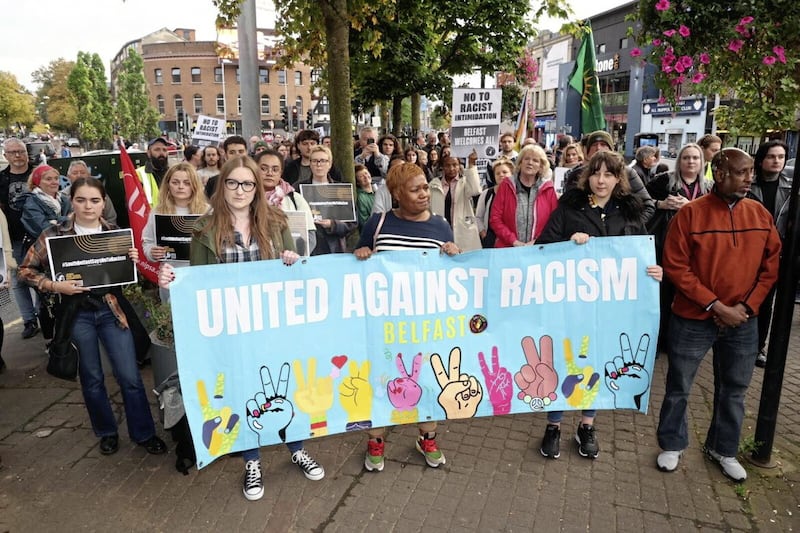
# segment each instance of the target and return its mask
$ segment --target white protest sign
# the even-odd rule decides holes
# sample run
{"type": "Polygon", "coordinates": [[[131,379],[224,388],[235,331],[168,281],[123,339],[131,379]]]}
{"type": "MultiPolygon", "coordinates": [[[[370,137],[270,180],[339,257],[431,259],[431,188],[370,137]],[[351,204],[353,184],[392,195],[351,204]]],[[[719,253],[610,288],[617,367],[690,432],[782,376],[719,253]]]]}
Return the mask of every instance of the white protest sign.
{"type": "Polygon", "coordinates": [[[218,145],[222,138],[225,126],[225,121],[220,118],[216,118],[203,115],[198,115],[196,125],[192,135],[192,144],[198,146],[218,145]]]}
{"type": "Polygon", "coordinates": [[[454,88],[453,93],[452,118],[451,125],[451,154],[456,157],[465,158],[475,149],[479,158],[493,159],[497,157],[499,146],[502,94],[502,89],[486,89],[454,88]]]}

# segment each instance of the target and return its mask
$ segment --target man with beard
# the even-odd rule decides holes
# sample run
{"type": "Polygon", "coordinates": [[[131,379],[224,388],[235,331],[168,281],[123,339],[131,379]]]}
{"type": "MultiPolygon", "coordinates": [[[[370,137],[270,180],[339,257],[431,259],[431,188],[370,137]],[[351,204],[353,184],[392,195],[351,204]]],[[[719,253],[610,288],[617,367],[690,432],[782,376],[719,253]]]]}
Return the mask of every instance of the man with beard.
{"type": "MultiPolygon", "coordinates": [[[[24,195],[28,192],[27,181],[32,169],[29,164],[26,146],[20,139],[10,138],[4,143],[5,155],[10,165],[0,172],[0,207],[7,218],[14,259],[20,264],[25,255],[27,249],[23,248],[23,239],[25,232],[21,220],[24,195]]],[[[11,280],[14,295],[24,323],[23,338],[27,339],[36,335],[39,331],[35,305],[30,289],[26,284],[19,281],[16,275],[12,273],[11,280]]]]}
{"type": "Polygon", "coordinates": [[[167,140],[161,137],[157,137],[149,142],[147,150],[148,159],[144,166],[136,168],[136,173],[143,186],[144,192],[151,207],[155,205],[158,197],[159,187],[164,176],[168,169],[168,150],[169,144],[167,140]]]}

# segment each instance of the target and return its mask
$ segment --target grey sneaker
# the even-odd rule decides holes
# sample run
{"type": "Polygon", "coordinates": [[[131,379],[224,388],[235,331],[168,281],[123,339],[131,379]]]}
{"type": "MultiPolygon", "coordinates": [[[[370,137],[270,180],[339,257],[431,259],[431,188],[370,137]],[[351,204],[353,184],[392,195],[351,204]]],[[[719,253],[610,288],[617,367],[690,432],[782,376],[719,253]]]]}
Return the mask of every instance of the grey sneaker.
{"type": "Polygon", "coordinates": [[[672,472],[676,470],[684,450],[680,450],[678,451],[663,451],[658,455],[657,462],[658,469],[664,472],[672,472]]]}
{"type": "Polygon", "coordinates": [[[245,467],[245,471],[243,483],[243,491],[244,497],[248,500],[253,501],[261,499],[264,494],[264,489],[260,464],[260,460],[251,460],[246,462],[245,467]]]}
{"type": "Polygon", "coordinates": [[[324,478],[325,472],[322,466],[319,465],[308,453],[304,448],[292,454],[292,462],[298,465],[308,479],[316,481],[324,478]]]}
{"type": "Polygon", "coordinates": [[[729,457],[723,456],[708,447],[704,447],[704,452],[708,458],[719,465],[724,475],[736,482],[744,482],[747,478],[747,473],[735,457],[729,457]]]}

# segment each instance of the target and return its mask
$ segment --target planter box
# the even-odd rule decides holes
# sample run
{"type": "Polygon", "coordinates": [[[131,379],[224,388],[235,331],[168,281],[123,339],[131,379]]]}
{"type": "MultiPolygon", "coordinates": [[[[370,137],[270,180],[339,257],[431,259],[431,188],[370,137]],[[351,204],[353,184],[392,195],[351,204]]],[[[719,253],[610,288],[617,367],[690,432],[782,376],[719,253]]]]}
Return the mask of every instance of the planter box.
{"type": "Polygon", "coordinates": [[[156,337],[154,333],[150,333],[150,337],[152,344],[149,353],[150,354],[153,379],[153,383],[156,388],[159,385],[171,375],[177,371],[177,359],[174,345],[166,345],[156,337]]]}

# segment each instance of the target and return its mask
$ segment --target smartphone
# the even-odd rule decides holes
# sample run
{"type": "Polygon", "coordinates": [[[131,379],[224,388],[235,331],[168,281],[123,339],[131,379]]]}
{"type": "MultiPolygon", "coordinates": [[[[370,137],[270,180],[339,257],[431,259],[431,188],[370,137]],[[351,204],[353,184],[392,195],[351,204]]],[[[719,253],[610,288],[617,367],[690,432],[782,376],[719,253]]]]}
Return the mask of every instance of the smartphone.
{"type": "Polygon", "coordinates": [[[376,140],[371,138],[367,140],[367,144],[374,144],[376,140]]]}

